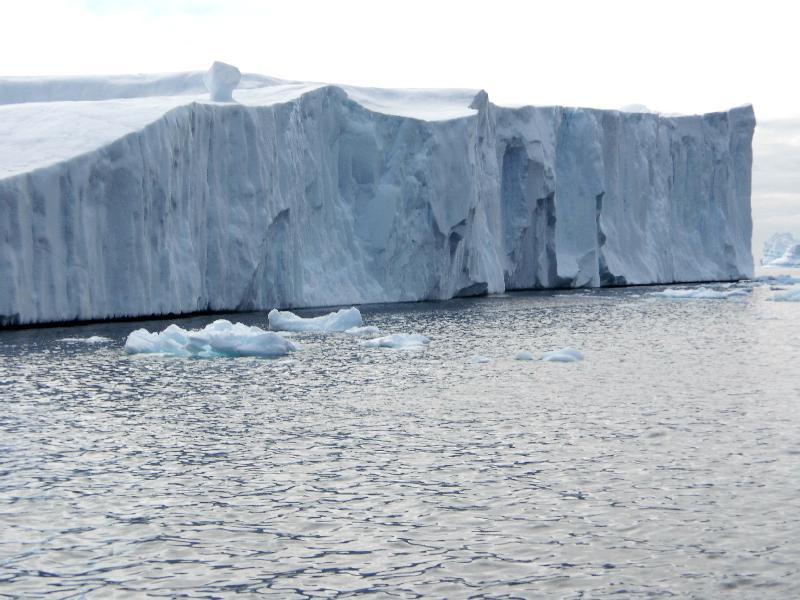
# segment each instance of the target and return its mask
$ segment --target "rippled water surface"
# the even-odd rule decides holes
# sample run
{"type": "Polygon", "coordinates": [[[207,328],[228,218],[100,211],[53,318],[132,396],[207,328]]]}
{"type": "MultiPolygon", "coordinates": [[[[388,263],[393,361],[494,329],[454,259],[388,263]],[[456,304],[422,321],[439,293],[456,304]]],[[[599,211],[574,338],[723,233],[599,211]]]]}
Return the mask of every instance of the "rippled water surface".
{"type": "MultiPolygon", "coordinates": [[[[365,322],[388,332],[423,332],[433,340],[425,351],[366,349],[346,335],[297,335],[304,349],[288,359],[190,359],[126,356],[122,348],[127,334],[138,326],[161,330],[170,322],[118,323],[67,328],[0,332],[0,597],[226,597],[240,593],[284,598],[368,594],[380,597],[693,597],[800,598],[800,303],[767,302],[772,292],[763,286],[742,300],[680,301],[653,298],[650,288],[522,294],[445,302],[363,308],[365,322]],[[570,345],[583,350],[585,361],[572,364],[514,361],[517,351],[543,352],[570,345]],[[113,342],[92,345],[58,340],[93,335],[109,336],[113,342]],[[471,364],[473,354],[489,357],[488,364],[471,364]]],[[[249,313],[228,318],[266,327],[266,313],[249,313]]],[[[213,318],[180,319],[182,327],[202,327],[213,318]]]]}

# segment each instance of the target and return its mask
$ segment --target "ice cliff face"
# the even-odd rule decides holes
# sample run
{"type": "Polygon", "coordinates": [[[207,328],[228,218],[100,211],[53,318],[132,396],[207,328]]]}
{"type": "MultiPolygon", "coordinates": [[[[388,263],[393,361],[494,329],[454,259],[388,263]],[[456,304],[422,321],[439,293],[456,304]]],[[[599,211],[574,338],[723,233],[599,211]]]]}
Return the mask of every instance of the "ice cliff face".
{"type": "Polygon", "coordinates": [[[512,289],[728,280],[751,276],[750,166],[754,116],[750,106],[702,116],[675,117],[556,107],[501,108],[490,103],[485,91],[381,90],[268,81],[261,87],[233,92],[233,104],[215,104],[194,88],[155,98],[140,86],[140,98],[86,102],[15,103],[0,107],[0,320],[6,324],[234,309],[261,309],[446,298],[512,289]]]}

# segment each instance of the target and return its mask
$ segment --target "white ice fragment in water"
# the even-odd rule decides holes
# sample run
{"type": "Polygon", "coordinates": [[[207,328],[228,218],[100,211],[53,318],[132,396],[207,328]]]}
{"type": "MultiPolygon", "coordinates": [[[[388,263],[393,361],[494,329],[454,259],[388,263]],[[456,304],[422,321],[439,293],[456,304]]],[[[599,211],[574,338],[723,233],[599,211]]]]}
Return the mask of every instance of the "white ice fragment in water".
{"type": "Polygon", "coordinates": [[[91,336],[87,338],[63,338],[57,341],[70,343],[74,343],[97,344],[110,342],[113,340],[107,337],[99,336],[91,336]]]}
{"type": "Polygon", "coordinates": [[[530,361],[534,360],[534,356],[531,352],[527,351],[521,351],[516,354],[514,358],[516,359],[514,360],[526,361],[530,361]]]}
{"type": "Polygon", "coordinates": [[[207,72],[203,76],[203,81],[210,94],[211,101],[226,102],[230,102],[233,100],[232,95],[233,90],[237,87],[241,79],[241,73],[237,67],[221,62],[214,62],[207,72]]]}
{"type": "Polygon", "coordinates": [[[365,326],[363,327],[352,327],[345,330],[345,333],[353,336],[360,337],[365,337],[377,335],[381,333],[379,328],[375,326],[365,326]]]}
{"type": "Polygon", "coordinates": [[[715,290],[704,286],[697,288],[684,288],[682,289],[668,288],[660,292],[652,292],[651,295],[672,299],[724,299],[747,296],[750,292],[750,289],[715,290]]]}
{"type": "Polygon", "coordinates": [[[785,302],[800,302],[800,285],[799,285],[781,293],[777,294],[770,299],[774,301],[785,302]]]}
{"type": "Polygon", "coordinates": [[[174,323],[159,333],[152,333],[144,329],[135,330],[127,337],[125,351],[129,354],[166,354],[184,357],[195,357],[252,356],[271,357],[282,356],[298,349],[296,344],[275,333],[239,323],[234,324],[226,320],[217,320],[200,330],[185,330],[174,323]]]}
{"type": "Polygon", "coordinates": [[[470,358],[469,362],[473,364],[480,364],[489,363],[490,359],[487,357],[479,355],[475,355],[470,358]]]}
{"type": "Polygon", "coordinates": [[[279,330],[299,332],[315,332],[319,333],[340,332],[363,326],[361,313],[357,308],[352,307],[321,316],[310,318],[303,318],[289,311],[279,311],[275,309],[269,312],[268,316],[270,328],[274,330],[279,330]]]}
{"type": "Polygon", "coordinates": [[[398,348],[396,349],[421,347],[429,344],[430,340],[428,337],[418,334],[404,334],[394,334],[362,341],[358,342],[361,346],[369,348],[398,348]]]}
{"type": "Polygon", "coordinates": [[[543,353],[540,358],[541,361],[550,362],[575,362],[583,360],[583,356],[582,353],[575,349],[570,347],[566,347],[559,350],[543,353]]]}

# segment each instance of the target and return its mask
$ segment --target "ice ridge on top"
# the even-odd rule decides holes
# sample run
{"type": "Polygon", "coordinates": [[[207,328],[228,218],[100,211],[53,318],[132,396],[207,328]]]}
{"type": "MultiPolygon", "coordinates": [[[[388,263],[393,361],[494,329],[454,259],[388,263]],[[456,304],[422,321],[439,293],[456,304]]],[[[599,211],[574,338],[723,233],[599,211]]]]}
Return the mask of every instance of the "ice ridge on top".
{"type": "Polygon", "coordinates": [[[751,106],[686,117],[562,107],[501,107],[480,90],[386,90],[285,81],[245,74],[236,88],[234,71],[218,66],[210,88],[233,102],[211,102],[198,73],[120,78],[0,79],[0,263],[0,323],[34,323],[217,310],[244,310],[441,299],[518,289],[731,280],[752,276],[750,196],[751,142],[755,120],[751,106]]]}

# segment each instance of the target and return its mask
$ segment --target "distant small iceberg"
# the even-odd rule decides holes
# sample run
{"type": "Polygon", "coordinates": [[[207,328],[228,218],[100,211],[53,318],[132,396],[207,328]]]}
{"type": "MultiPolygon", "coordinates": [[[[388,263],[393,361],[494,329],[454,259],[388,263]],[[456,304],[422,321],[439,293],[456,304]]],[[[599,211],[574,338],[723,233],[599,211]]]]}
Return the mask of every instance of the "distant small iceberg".
{"type": "Polygon", "coordinates": [[[475,355],[470,358],[469,362],[472,364],[483,364],[488,363],[491,361],[488,357],[480,355],[475,355]]]}
{"type": "Polygon", "coordinates": [[[576,362],[584,360],[583,354],[579,351],[571,347],[566,347],[559,350],[548,352],[541,355],[540,360],[544,362],[576,362]]]}
{"type": "Polygon", "coordinates": [[[356,308],[352,307],[316,317],[304,318],[289,311],[281,311],[274,309],[268,313],[268,317],[270,328],[277,331],[306,332],[326,333],[335,332],[343,332],[349,329],[361,328],[363,324],[361,312],[356,308]]]}
{"type": "Polygon", "coordinates": [[[91,336],[87,338],[77,338],[71,337],[59,339],[60,342],[73,343],[96,344],[106,343],[114,341],[110,338],[99,336],[91,336]]]}
{"type": "Polygon", "coordinates": [[[296,344],[276,333],[240,323],[234,324],[226,320],[217,320],[200,330],[185,330],[174,323],[159,333],[152,333],[145,329],[138,329],[129,334],[125,346],[125,352],[129,354],[155,354],[203,358],[249,356],[264,357],[274,357],[283,356],[300,348],[296,344]]]}
{"type": "Polygon", "coordinates": [[[371,348],[392,348],[396,349],[417,348],[425,346],[430,343],[430,339],[424,335],[418,334],[393,334],[381,337],[360,341],[359,344],[364,347],[371,348]]]}
{"type": "Polygon", "coordinates": [[[522,361],[530,361],[534,360],[534,356],[531,352],[527,351],[519,351],[514,357],[515,360],[522,361]]]}
{"type": "Polygon", "coordinates": [[[750,293],[749,289],[716,290],[706,287],[701,287],[697,288],[684,288],[680,289],[668,288],[660,292],[652,292],[650,295],[671,299],[726,299],[746,296],[750,293]]]}

